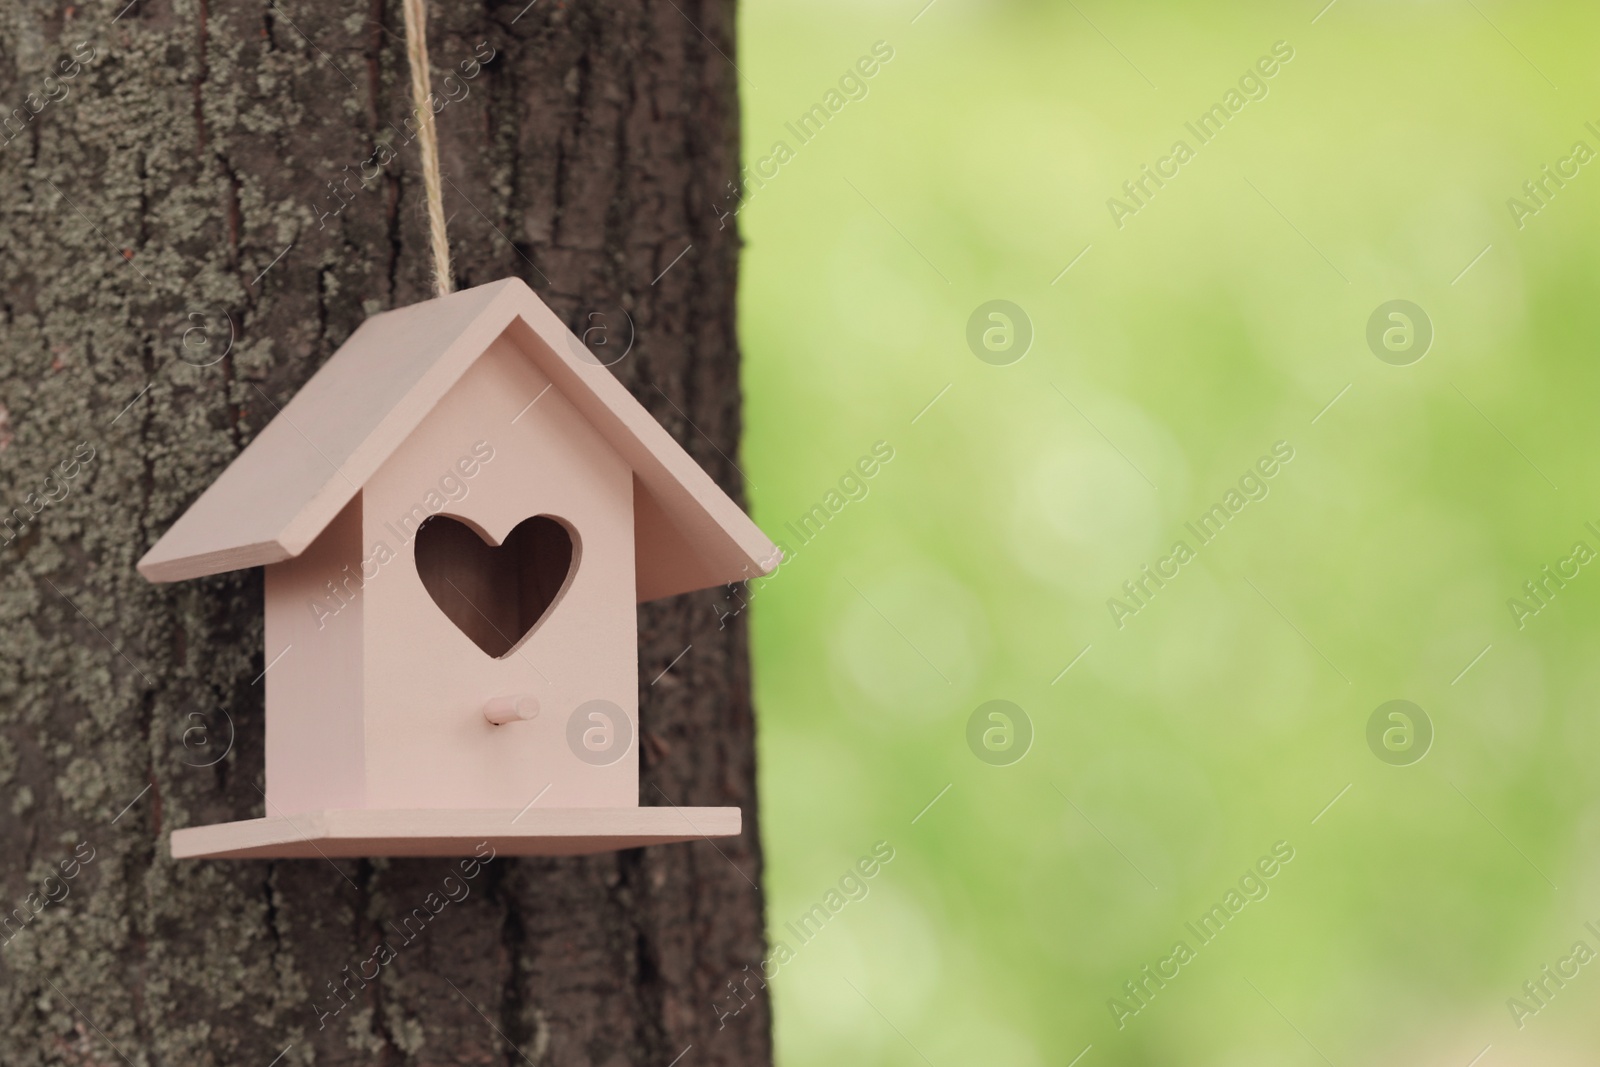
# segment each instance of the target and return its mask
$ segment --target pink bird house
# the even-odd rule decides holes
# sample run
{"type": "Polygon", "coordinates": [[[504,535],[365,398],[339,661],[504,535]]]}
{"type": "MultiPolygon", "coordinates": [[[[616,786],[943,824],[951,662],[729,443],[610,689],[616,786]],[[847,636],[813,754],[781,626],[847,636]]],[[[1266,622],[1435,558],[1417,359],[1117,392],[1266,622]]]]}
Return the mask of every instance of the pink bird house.
{"type": "Polygon", "coordinates": [[[767,574],[780,560],[778,549],[523,282],[512,278],[374,316],[366,321],[137,564],[151,582],[180,581],[249,567],[265,568],[265,817],[175,830],[170,845],[176,858],[467,855],[486,840],[502,855],[577,854],[740,833],[740,809],[639,806],[638,603],[767,574]]]}

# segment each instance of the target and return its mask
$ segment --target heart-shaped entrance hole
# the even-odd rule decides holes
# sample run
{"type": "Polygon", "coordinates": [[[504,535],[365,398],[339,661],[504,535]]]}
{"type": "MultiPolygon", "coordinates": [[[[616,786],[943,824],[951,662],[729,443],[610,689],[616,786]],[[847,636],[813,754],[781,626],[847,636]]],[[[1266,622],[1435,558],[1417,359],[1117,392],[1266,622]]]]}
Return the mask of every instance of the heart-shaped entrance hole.
{"type": "Polygon", "coordinates": [[[468,524],[443,515],[428,518],[417,530],[414,553],[420,580],[440,610],[483,651],[496,659],[505,656],[549,613],[569,585],[575,566],[573,537],[566,526],[550,516],[538,516],[521,521],[499,546],[489,544],[468,524]]]}

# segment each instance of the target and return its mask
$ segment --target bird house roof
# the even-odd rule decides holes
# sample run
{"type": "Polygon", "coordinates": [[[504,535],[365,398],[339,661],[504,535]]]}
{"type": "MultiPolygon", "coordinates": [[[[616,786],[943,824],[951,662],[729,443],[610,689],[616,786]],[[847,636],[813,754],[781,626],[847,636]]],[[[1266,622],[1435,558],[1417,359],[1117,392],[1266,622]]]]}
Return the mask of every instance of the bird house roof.
{"type": "Polygon", "coordinates": [[[377,315],[366,320],[139,562],[138,571],[151,581],[166,583],[296,558],[312,543],[476,360],[502,335],[509,337],[634,471],[638,597],[641,601],[754,577],[772,570],[779,558],[776,547],[609,371],[591,358],[575,336],[524,282],[514,277],[377,315]]]}

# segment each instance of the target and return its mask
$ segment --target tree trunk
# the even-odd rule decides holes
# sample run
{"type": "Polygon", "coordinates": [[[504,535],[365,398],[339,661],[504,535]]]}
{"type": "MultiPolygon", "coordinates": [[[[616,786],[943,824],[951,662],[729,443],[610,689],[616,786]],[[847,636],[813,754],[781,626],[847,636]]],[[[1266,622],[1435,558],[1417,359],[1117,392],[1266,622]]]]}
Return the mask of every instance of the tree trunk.
{"type": "MultiPolygon", "coordinates": [[[[641,608],[641,802],[742,806],[744,837],[565,860],[494,860],[466,878],[454,860],[171,861],[171,828],[263,816],[261,573],[151,587],[132,564],[369,313],[431,297],[430,263],[398,3],[102,0],[76,7],[18,0],[0,6],[0,403],[0,667],[0,1058],[6,1064],[414,1064],[767,1064],[770,1018],[758,977],[764,944],[744,619],[725,617],[718,591],[641,608]],[[467,891],[408,940],[397,930],[454,873],[467,891]]],[[[633,346],[612,369],[722,485],[737,494],[736,232],[719,218],[738,165],[732,0],[434,4],[428,33],[458,287],[518,274],[593,345],[633,346]]]]}

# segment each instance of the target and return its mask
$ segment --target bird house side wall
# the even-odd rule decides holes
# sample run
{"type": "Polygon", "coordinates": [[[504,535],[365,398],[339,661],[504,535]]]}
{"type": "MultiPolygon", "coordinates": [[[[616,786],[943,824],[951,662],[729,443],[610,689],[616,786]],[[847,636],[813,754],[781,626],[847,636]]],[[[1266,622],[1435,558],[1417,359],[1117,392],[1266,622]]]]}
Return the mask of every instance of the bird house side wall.
{"type": "Polygon", "coordinates": [[[361,570],[362,494],[358,494],[301,556],[265,567],[266,815],[271,817],[324,809],[361,808],[365,801],[364,738],[362,718],[362,658],[363,604],[360,594],[361,570]]]}

